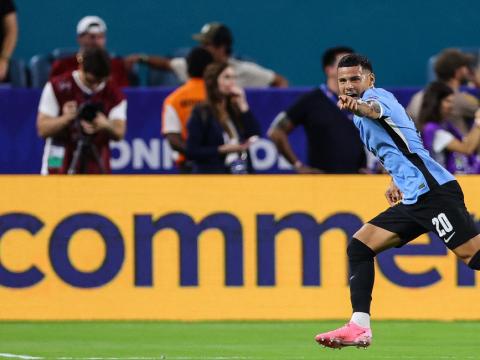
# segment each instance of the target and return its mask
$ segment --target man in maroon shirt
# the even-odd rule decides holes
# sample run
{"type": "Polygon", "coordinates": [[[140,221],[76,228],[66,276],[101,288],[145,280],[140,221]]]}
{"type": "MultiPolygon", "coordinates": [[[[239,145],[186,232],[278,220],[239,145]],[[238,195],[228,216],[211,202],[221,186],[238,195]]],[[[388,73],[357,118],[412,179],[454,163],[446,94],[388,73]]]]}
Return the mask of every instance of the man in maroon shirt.
{"type": "Polygon", "coordinates": [[[100,48],[86,48],[79,53],[79,69],[53,78],[45,85],[40,100],[37,121],[37,127],[39,135],[46,140],[42,166],[42,174],[64,174],[69,172],[76,173],[111,173],[109,140],[119,141],[124,137],[126,129],[126,118],[127,102],[124,95],[116,84],[109,79],[110,71],[110,59],[107,52],[100,48]],[[77,161],[71,165],[79,143],[90,143],[83,148],[77,161]],[[84,108],[86,104],[91,108],[95,108],[90,119],[79,109],[84,108]]]}
{"type": "MultiPolygon", "coordinates": [[[[77,26],[77,41],[81,49],[79,50],[91,48],[100,48],[105,49],[106,43],[106,34],[107,28],[105,23],[99,16],[86,16],[80,20],[77,26]]],[[[120,58],[113,58],[111,61],[111,78],[118,86],[123,87],[129,86],[129,80],[128,71],[123,60],[120,58]]],[[[73,55],[64,58],[58,59],[53,63],[50,75],[50,78],[66,73],[70,73],[78,68],[79,64],[78,63],[77,55],[73,55]]]]}

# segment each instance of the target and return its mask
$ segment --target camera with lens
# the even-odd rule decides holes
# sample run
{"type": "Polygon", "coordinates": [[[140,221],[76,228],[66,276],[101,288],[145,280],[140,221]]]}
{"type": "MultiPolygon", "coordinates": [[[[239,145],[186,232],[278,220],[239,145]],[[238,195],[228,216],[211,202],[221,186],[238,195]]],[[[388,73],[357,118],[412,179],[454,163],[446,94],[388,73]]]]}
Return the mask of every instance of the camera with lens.
{"type": "Polygon", "coordinates": [[[76,129],[72,135],[72,140],[76,142],[75,148],[72,159],[67,174],[83,173],[87,173],[86,163],[93,160],[98,166],[102,174],[105,173],[105,168],[96,145],[93,140],[92,135],[86,132],[82,127],[80,122],[83,120],[91,124],[94,120],[99,112],[103,112],[103,104],[101,103],[88,101],[79,105],[77,112],[74,125],[76,129]]]}
{"type": "Polygon", "coordinates": [[[92,123],[96,116],[98,112],[102,112],[103,110],[103,105],[100,103],[89,102],[85,102],[79,106],[77,113],[77,118],[81,120],[82,119],[86,121],[87,122],[92,123]]]}

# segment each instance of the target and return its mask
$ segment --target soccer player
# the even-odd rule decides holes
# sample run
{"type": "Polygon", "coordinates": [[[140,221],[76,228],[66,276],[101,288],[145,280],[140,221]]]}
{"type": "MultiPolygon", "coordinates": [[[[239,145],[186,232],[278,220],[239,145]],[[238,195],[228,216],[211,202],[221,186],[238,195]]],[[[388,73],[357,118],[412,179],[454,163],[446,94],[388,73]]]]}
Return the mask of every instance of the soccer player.
{"type": "Polygon", "coordinates": [[[465,206],[462,190],[453,176],[429,156],[412,121],[393,95],[384,89],[374,87],[375,77],[371,64],[366,57],[356,54],[350,54],[342,58],[338,65],[338,79],[340,94],[338,104],[339,108],[351,111],[354,115],[354,121],[366,146],[379,160],[392,177],[392,182],[385,194],[390,207],[364,225],[354,235],[348,246],[347,251],[350,269],[350,290],[353,313],[351,319],[344,327],[328,332],[319,334],[314,338],[319,344],[332,348],[341,348],[345,346],[367,347],[371,344],[370,311],[371,295],[374,282],[374,257],[380,252],[392,247],[400,247],[424,233],[431,231],[436,232],[446,245],[451,250],[472,269],[480,270],[480,236],[465,206]]]}

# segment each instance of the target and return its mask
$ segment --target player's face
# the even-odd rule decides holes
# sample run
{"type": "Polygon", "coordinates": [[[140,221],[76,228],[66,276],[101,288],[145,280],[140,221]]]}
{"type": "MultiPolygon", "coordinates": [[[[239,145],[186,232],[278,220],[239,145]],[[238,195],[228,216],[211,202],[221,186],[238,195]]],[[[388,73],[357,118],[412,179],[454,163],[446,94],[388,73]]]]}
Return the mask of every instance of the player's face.
{"type": "Polygon", "coordinates": [[[448,96],[441,101],[440,110],[440,114],[443,120],[444,119],[448,119],[451,115],[453,108],[453,103],[454,95],[452,94],[448,96]]]}
{"type": "Polygon", "coordinates": [[[228,95],[232,93],[232,89],[236,86],[236,78],[235,73],[232,67],[228,66],[218,77],[218,88],[219,90],[222,95],[228,95]]]}
{"type": "Polygon", "coordinates": [[[84,33],[78,37],[78,41],[81,48],[105,48],[106,42],[106,38],[105,33],[84,33]]]}
{"type": "Polygon", "coordinates": [[[353,97],[361,97],[364,92],[369,88],[373,86],[375,78],[373,73],[367,70],[362,69],[360,65],[356,66],[348,67],[342,67],[338,68],[337,75],[340,95],[347,95],[353,97]]]}

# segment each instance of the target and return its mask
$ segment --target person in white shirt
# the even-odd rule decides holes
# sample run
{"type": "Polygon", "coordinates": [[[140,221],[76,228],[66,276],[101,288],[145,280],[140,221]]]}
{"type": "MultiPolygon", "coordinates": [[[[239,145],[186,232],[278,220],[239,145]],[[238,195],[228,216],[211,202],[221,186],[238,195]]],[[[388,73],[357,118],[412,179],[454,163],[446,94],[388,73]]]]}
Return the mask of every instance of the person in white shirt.
{"type": "MultiPolygon", "coordinates": [[[[192,35],[194,39],[199,41],[204,48],[211,52],[215,62],[227,62],[235,71],[237,78],[237,84],[242,87],[254,87],[259,88],[272,86],[273,87],[288,87],[288,81],[282,76],[272,70],[263,67],[253,62],[240,60],[232,57],[232,53],[233,37],[229,28],[223,24],[216,22],[204,24],[199,34],[192,35]]],[[[126,61],[130,64],[141,62],[155,68],[171,71],[173,71],[177,77],[181,82],[185,82],[188,78],[186,58],[182,57],[168,58],[154,55],[138,54],[134,54],[127,57],[126,61]]]]}

